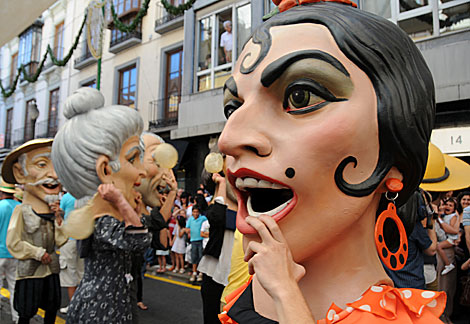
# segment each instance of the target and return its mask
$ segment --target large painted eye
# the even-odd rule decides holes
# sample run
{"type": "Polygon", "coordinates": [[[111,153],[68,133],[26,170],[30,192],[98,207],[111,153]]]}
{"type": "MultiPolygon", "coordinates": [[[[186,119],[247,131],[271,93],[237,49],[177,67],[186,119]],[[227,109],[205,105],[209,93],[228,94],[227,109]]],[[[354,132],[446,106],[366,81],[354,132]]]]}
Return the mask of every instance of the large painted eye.
{"type": "Polygon", "coordinates": [[[332,102],[344,101],[348,99],[339,98],[335,97],[329,90],[317,82],[311,79],[300,79],[293,82],[286,88],[284,98],[283,106],[285,111],[290,114],[305,114],[319,109],[332,102]]]}
{"type": "Polygon", "coordinates": [[[224,106],[224,114],[227,120],[231,115],[231,114],[237,110],[242,104],[242,103],[236,100],[229,100],[224,106]]]}
{"type": "Polygon", "coordinates": [[[298,109],[307,107],[316,104],[316,103],[324,101],[324,100],[317,96],[312,92],[308,90],[300,88],[296,88],[298,89],[292,89],[292,91],[288,98],[288,102],[290,109],[298,109]]]}

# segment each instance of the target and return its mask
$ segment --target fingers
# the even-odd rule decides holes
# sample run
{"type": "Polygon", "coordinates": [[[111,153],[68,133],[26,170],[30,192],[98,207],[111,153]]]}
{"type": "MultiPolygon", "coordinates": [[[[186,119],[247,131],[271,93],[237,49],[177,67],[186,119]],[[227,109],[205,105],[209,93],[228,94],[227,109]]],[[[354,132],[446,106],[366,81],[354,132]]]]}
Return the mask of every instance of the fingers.
{"type": "Polygon", "coordinates": [[[244,261],[247,262],[257,253],[261,252],[264,248],[265,249],[261,243],[253,241],[251,241],[248,245],[246,249],[245,254],[244,261]]]}
{"type": "Polygon", "coordinates": [[[274,239],[271,233],[268,229],[265,223],[261,221],[261,217],[257,218],[255,217],[249,216],[244,220],[257,231],[263,243],[264,242],[269,243],[273,241],[274,239]]]}
{"type": "Polygon", "coordinates": [[[264,215],[261,215],[259,219],[265,224],[271,233],[274,239],[280,242],[285,243],[286,243],[285,237],[284,236],[280,229],[278,224],[277,223],[272,217],[264,215]]]}

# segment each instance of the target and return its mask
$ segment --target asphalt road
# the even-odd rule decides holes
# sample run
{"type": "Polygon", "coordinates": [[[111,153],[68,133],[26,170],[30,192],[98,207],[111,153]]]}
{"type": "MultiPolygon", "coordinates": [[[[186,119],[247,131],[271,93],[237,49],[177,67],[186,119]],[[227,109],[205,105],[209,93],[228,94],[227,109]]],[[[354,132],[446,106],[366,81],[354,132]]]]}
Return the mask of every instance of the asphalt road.
{"type": "MultiPolygon", "coordinates": [[[[182,276],[177,277],[162,275],[157,276],[149,274],[145,278],[143,282],[143,296],[144,302],[149,308],[144,311],[139,309],[139,324],[202,324],[202,303],[200,295],[199,287],[188,283],[187,278],[182,276]]],[[[2,289],[0,296],[0,324],[12,324],[9,303],[7,298],[8,292],[6,289],[2,289]]],[[[29,323],[34,324],[44,323],[40,315],[36,315],[29,323]]],[[[65,315],[59,314],[56,320],[56,324],[65,324],[65,315]]],[[[64,299],[67,291],[63,289],[62,294],[64,299]]]]}

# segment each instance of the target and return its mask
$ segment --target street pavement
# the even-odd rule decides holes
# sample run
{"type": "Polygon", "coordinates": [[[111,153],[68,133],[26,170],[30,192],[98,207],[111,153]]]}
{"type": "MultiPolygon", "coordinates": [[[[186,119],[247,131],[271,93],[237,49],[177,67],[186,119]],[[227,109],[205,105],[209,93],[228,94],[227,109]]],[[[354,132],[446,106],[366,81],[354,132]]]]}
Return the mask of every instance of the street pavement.
{"type": "MultiPolygon", "coordinates": [[[[202,303],[200,295],[200,286],[189,284],[189,276],[186,274],[181,275],[168,272],[162,275],[157,275],[150,271],[146,275],[143,281],[143,301],[148,306],[148,310],[139,310],[138,315],[140,324],[202,324],[202,303]]],[[[12,324],[10,310],[9,300],[5,297],[8,293],[7,289],[2,289],[0,297],[0,324],[12,324]]],[[[44,322],[40,315],[36,315],[30,322],[32,324],[39,324],[44,322]]],[[[65,315],[59,313],[55,324],[65,324],[65,315]]],[[[65,306],[67,293],[63,288],[62,293],[63,300],[65,306]]]]}

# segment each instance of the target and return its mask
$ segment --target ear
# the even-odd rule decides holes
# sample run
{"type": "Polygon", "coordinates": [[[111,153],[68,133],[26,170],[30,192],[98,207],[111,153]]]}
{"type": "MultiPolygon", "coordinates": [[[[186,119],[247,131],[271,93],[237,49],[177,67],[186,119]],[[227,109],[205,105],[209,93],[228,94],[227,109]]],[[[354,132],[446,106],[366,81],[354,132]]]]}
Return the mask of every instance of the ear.
{"type": "Polygon", "coordinates": [[[106,184],[112,183],[112,179],[111,178],[112,174],[112,170],[109,164],[109,159],[108,157],[104,155],[100,155],[97,160],[95,165],[98,178],[99,178],[101,183],[106,184]]]}
{"type": "Polygon", "coordinates": [[[14,177],[19,184],[25,184],[26,182],[25,175],[24,175],[22,167],[19,162],[15,162],[17,163],[14,163],[12,168],[14,177]]]}
{"type": "Polygon", "coordinates": [[[384,179],[379,187],[379,191],[380,193],[384,193],[388,191],[387,187],[386,186],[386,181],[389,179],[393,178],[403,181],[403,175],[396,167],[392,167],[384,179]]]}

